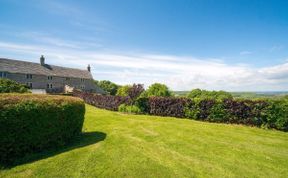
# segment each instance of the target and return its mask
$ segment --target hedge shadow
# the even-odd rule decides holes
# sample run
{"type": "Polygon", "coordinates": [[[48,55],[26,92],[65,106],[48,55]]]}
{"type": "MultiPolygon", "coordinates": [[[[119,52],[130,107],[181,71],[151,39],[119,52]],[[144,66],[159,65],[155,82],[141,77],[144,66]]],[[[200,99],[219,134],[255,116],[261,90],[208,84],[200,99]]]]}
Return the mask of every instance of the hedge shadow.
{"type": "Polygon", "coordinates": [[[73,141],[69,144],[65,146],[60,147],[56,149],[52,149],[37,153],[32,153],[25,156],[16,160],[9,164],[3,164],[3,162],[0,166],[0,170],[6,169],[10,169],[16,166],[44,159],[66,152],[79,148],[94,144],[101,141],[105,140],[106,136],[106,133],[100,132],[84,132],[80,134],[80,135],[73,139],[73,141]]]}

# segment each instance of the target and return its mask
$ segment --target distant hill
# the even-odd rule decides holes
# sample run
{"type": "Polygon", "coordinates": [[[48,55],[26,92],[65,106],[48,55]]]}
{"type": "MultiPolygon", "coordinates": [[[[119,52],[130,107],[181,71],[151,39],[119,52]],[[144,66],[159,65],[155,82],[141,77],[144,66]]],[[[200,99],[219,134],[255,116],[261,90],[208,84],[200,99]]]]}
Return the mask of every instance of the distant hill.
{"type": "MultiPolygon", "coordinates": [[[[229,92],[234,96],[232,97],[239,98],[264,98],[281,97],[287,95],[288,95],[288,91],[257,91],[253,92],[229,92]]],[[[189,92],[190,91],[173,91],[176,96],[186,96],[189,92]]]]}

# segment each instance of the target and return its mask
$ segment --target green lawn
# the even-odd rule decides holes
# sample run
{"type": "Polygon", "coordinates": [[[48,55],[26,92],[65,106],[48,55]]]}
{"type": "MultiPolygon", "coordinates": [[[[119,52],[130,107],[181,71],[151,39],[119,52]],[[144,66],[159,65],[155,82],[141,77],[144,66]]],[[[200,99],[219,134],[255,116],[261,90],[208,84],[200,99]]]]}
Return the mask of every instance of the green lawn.
{"type": "Polygon", "coordinates": [[[234,125],[217,124],[201,122],[184,119],[166,118],[140,115],[130,115],[98,109],[86,104],[86,117],[83,130],[85,134],[71,145],[58,151],[52,151],[34,155],[27,158],[25,163],[22,163],[8,169],[0,170],[0,177],[165,177],[272,177],[288,177],[288,133],[277,131],[234,125]]]}

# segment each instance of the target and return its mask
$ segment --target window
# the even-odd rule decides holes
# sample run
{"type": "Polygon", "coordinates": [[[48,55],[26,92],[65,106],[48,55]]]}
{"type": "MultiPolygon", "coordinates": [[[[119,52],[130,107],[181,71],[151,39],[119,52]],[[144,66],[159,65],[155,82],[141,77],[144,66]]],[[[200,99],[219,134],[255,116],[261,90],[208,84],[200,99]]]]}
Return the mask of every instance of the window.
{"type": "Polygon", "coordinates": [[[26,74],[26,79],[32,79],[32,74],[26,74]]]}
{"type": "Polygon", "coordinates": [[[83,78],[80,79],[82,83],[83,82],[86,80],[83,78]]]}
{"type": "Polygon", "coordinates": [[[4,78],[7,77],[7,73],[5,72],[0,72],[0,78],[4,78]]]}
{"type": "Polygon", "coordinates": [[[47,84],[47,89],[52,89],[53,87],[53,85],[51,84],[47,84]]]}
{"type": "Polygon", "coordinates": [[[52,80],[52,76],[48,76],[48,80],[52,80]]]}
{"type": "Polygon", "coordinates": [[[70,80],[70,78],[68,77],[66,77],[66,80],[70,80]]]}
{"type": "Polygon", "coordinates": [[[32,88],[32,83],[31,82],[27,82],[26,84],[31,90],[32,88]]]}
{"type": "Polygon", "coordinates": [[[82,89],[85,89],[85,85],[80,85],[81,90],[82,89]]]}

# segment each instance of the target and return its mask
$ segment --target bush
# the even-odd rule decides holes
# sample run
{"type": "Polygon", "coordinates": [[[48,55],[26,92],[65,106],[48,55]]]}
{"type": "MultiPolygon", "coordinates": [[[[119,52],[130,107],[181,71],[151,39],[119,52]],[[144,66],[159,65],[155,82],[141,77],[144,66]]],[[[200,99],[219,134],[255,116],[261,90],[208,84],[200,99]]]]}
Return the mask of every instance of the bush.
{"type": "Polygon", "coordinates": [[[128,97],[121,96],[103,95],[99,95],[91,93],[87,93],[76,90],[73,91],[73,96],[79,97],[81,98],[87,103],[97,107],[110,110],[117,111],[119,106],[122,104],[129,104],[131,103],[131,99],[128,97]]]}
{"type": "Polygon", "coordinates": [[[288,99],[285,99],[281,100],[269,100],[269,104],[265,111],[266,120],[265,123],[265,127],[271,128],[275,128],[281,130],[288,131],[288,99]]]}
{"type": "Polygon", "coordinates": [[[164,97],[150,97],[148,103],[149,101],[150,114],[153,115],[168,116],[175,117],[179,117],[181,118],[185,116],[184,110],[186,105],[187,105],[188,100],[185,98],[164,97]]]}
{"type": "Polygon", "coordinates": [[[268,105],[267,101],[263,101],[261,100],[257,101],[247,100],[239,100],[227,99],[223,101],[219,100],[211,99],[196,99],[185,107],[185,115],[190,118],[212,122],[219,122],[230,123],[250,125],[257,126],[261,126],[264,122],[265,117],[266,119],[265,112],[268,105]]]}
{"type": "Polygon", "coordinates": [[[5,164],[13,162],[16,159],[24,156],[30,153],[42,151],[46,149],[55,148],[66,144],[77,135],[81,132],[84,119],[85,106],[83,101],[79,99],[71,97],[63,96],[35,95],[29,94],[0,94],[0,144],[0,162],[5,164]]]}
{"type": "Polygon", "coordinates": [[[14,81],[7,79],[0,79],[0,93],[23,93],[28,92],[28,87],[26,85],[20,84],[14,81]]]}
{"type": "Polygon", "coordinates": [[[135,101],[135,106],[136,106],[141,110],[141,114],[142,113],[148,114],[150,110],[149,102],[149,98],[143,97],[138,97],[135,101]]]}
{"type": "Polygon", "coordinates": [[[141,113],[141,111],[137,106],[133,105],[131,105],[121,104],[118,109],[118,111],[126,113],[133,113],[137,114],[141,113]]]}

